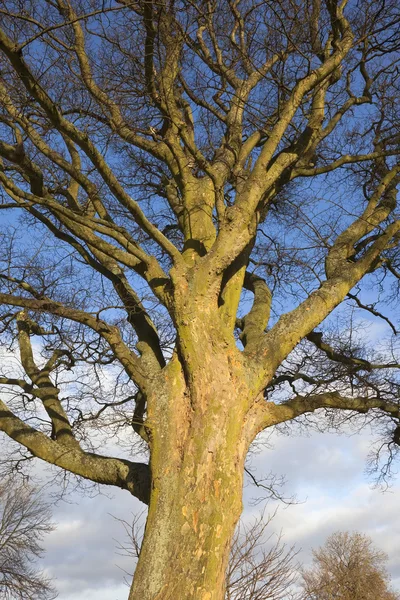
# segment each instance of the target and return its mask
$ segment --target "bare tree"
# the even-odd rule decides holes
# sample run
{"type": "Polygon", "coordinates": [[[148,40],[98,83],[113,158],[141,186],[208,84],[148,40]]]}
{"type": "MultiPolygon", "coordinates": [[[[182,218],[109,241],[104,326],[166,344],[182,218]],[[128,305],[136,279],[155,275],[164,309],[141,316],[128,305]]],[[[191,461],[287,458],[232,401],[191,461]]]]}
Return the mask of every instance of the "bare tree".
{"type": "Polygon", "coordinates": [[[324,546],[313,552],[313,565],[310,569],[303,572],[303,586],[306,600],[398,600],[400,595],[389,589],[390,578],[386,570],[387,555],[375,547],[372,541],[369,537],[357,532],[337,532],[329,536],[324,546]]]}
{"type": "Polygon", "coordinates": [[[265,519],[262,515],[249,523],[240,522],[233,538],[227,573],[226,600],[300,600],[300,596],[294,588],[299,572],[299,566],[295,561],[297,552],[294,547],[287,547],[283,542],[281,535],[271,534],[267,531],[271,524],[274,514],[265,519]]]}
{"type": "Polygon", "coordinates": [[[146,528],[130,598],[221,600],[224,596],[229,547],[242,507],[242,483],[247,449],[260,431],[299,420],[336,426],[358,414],[376,427],[392,462],[400,442],[397,322],[387,308],[398,299],[400,222],[396,198],[399,179],[399,9],[397,0],[190,0],[184,3],[172,0],[3,0],[0,5],[0,148],[3,221],[0,290],[5,361],[1,374],[0,429],[21,445],[23,462],[30,454],[91,482],[122,487],[150,506],[146,528]],[[355,332],[354,310],[380,320],[394,336],[385,347],[367,346],[355,332]],[[336,330],[330,314],[340,305],[351,308],[349,324],[336,330]]]}
{"type": "Polygon", "coordinates": [[[48,578],[37,568],[35,561],[43,555],[42,541],[44,536],[53,530],[50,507],[48,503],[41,499],[39,491],[25,484],[17,484],[10,480],[3,482],[0,486],[0,597],[5,600],[45,600],[55,598],[57,595],[48,578]]]}

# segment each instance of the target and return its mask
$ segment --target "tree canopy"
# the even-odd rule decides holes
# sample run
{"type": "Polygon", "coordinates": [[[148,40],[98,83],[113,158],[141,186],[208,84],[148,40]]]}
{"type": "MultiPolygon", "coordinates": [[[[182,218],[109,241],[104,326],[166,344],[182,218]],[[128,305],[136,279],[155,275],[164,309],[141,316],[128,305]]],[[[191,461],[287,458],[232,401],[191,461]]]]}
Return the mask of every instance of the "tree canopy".
{"type": "Polygon", "coordinates": [[[341,600],[397,600],[400,596],[389,588],[390,579],[386,569],[386,563],[388,559],[385,553],[375,547],[372,541],[369,537],[357,532],[334,532],[326,541],[324,546],[313,552],[314,557],[313,565],[310,569],[303,572],[303,586],[307,600],[330,600],[334,598],[341,600]]]}

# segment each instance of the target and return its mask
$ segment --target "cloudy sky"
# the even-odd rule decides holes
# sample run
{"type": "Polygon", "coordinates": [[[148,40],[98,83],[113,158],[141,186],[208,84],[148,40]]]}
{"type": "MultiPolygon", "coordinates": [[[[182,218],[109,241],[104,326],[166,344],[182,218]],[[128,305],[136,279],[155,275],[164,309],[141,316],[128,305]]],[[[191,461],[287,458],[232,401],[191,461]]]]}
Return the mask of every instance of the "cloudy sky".
{"type": "MultiPolygon", "coordinates": [[[[400,476],[387,493],[372,488],[372,480],[365,475],[366,458],[373,438],[367,434],[350,436],[314,433],[308,437],[275,437],[272,448],[261,452],[252,459],[260,476],[271,471],[286,477],[286,495],[297,495],[298,503],[287,507],[281,505],[271,525],[270,533],[282,531],[285,542],[289,545],[295,544],[300,551],[299,558],[304,563],[309,562],[311,548],[322,544],[329,534],[338,530],[357,530],[370,536],[379,547],[387,552],[390,558],[389,566],[394,586],[400,591],[400,476]]],[[[133,514],[144,507],[124,491],[105,490],[108,495],[100,495],[93,498],[71,494],[68,502],[58,503],[53,509],[58,528],[46,539],[46,556],[43,562],[47,573],[54,578],[61,600],[127,600],[128,588],[124,583],[124,570],[131,569],[131,560],[118,555],[116,547],[118,541],[123,542],[126,534],[114,517],[131,520],[133,514]]],[[[246,519],[253,513],[259,514],[264,505],[252,506],[250,500],[258,495],[254,486],[247,485],[244,491],[246,519]]],[[[274,510],[275,504],[271,502],[267,504],[267,512],[274,510]]]]}

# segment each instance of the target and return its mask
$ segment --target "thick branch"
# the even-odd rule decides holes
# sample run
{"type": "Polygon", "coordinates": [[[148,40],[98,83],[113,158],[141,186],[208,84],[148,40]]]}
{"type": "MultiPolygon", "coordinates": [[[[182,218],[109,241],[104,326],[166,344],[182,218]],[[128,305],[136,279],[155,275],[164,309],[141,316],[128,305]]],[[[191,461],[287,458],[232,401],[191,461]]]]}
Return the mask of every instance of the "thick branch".
{"type": "Polygon", "coordinates": [[[252,307],[247,315],[242,320],[243,326],[240,338],[244,346],[248,348],[250,341],[258,341],[259,337],[265,330],[268,324],[270,313],[272,294],[267,284],[264,279],[252,273],[246,272],[244,286],[254,293],[254,298],[252,307]]]}
{"type": "Polygon", "coordinates": [[[322,408],[353,411],[362,414],[366,413],[371,410],[378,409],[390,416],[399,419],[400,415],[399,410],[399,405],[395,403],[386,401],[379,398],[357,397],[345,397],[336,392],[305,396],[297,396],[281,404],[266,403],[266,417],[270,420],[272,415],[275,424],[291,420],[304,414],[312,412],[322,408]]]}
{"type": "Polygon", "coordinates": [[[74,474],[97,483],[116,486],[127,490],[143,502],[147,504],[149,500],[150,488],[150,474],[148,465],[141,463],[137,463],[126,460],[101,456],[96,454],[84,452],[78,449],[67,448],[62,444],[49,438],[44,434],[26,424],[9,410],[7,406],[0,399],[0,430],[6,433],[11,438],[25,447],[35,456],[49,463],[65,469],[74,474]]]}
{"type": "Polygon", "coordinates": [[[394,156],[399,154],[400,150],[391,150],[389,151],[375,151],[367,154],[351,155],[347,154],[328,164],[323,166],[314,168],[308,167],[296,167],[293,169],[291,177],[294,178],[298,176],[301,177],[312,177],[331,172],[345,165],[371,161],[387,156],[394,156]]]}
{"type": "Polygon", "coordinates": [[[73,434],[71,426],[66,413],[59,398],[59,390],[53,383],[50,377],[50,372],[63,352],[59,350],[54,351],[52,359],[40,370],[35,362],[30,338],[32,325],[35,329],[35,325],[23,311],[17,316],[18,338],[21,361],[26,373],[35,386],[31,393],[40,398],[47,413],[51,420],[52,426],[52,437],[59,442],[67,447],[75,448],[79,448],[79,444],[73,434]]]}
{"type": "Polygon", "coordinates": [[[392,240],[395,235],[400,231],[400,220],[387,227],[386,231],[372,244],[363,257],[354,263],[346,263],[346,271],[337,272],[321,284],[319,288],[310,294],[308,298],[292,311],[280,317],[276,325],[265,335],[262,343],[258,345],[257,350],[252,350],[253,359],[261,366],[264,362],[266,369],[264,383],[264,388],[271,379],[276,369],[285,357],[289,354],[302,338],[308,334],[329,315],[332,310],[345,298],[348,293],[362,278],[368,271],[371,265],[392,240]]]}

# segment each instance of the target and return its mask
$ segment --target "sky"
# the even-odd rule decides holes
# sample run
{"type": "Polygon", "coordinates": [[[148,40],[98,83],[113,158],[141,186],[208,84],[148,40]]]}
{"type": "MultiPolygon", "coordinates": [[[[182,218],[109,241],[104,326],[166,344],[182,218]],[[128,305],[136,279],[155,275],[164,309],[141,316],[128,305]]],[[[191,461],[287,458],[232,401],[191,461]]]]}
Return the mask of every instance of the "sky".
{"type": "MultiPolygon", "coordinates": [[[[296,495],[298,503],[287,506],[281,503],[268,502],[266,513],[279,509],[268,530],[271,535],[282,533],[287,546],[295,545],[299,552],[298,559],[305,564],[309,564],[311,548],[320,546],[331,532],[340,530],[359,531],[371,537],[377,546],[388,553],[393,586],[400,590],[400,475],[387,492],[373,488],[373,479],[365,474],[366,459],[374,437],[367,433],[350,436],[314,432],[307,436],[273,436],[271,448],[265,449],[253,456],[252,463],[260,476],[271,471],[286,478],[286,495],[296,495]]],[[[55,505],[53,515],[58,527],[45,539],[46,555],[41,564],[54,581],[59,593],[59,600],[127,600],[129,588],[124,583],[125,571],[132,570],[132,561],[117,554],[117,543],[126,539],[123,527],[114,517],[130,521],[133,514],[142,511],[143,505],[122,490],[106,489],[107,494],[94,497],[70,495],[67,502],[62,501],[55,505]]],[[[251,499],[259,495],[254,485],[246,485],[244,492],[244,519],[260,514],[265,504],[252,505],[251,499]]]]}

